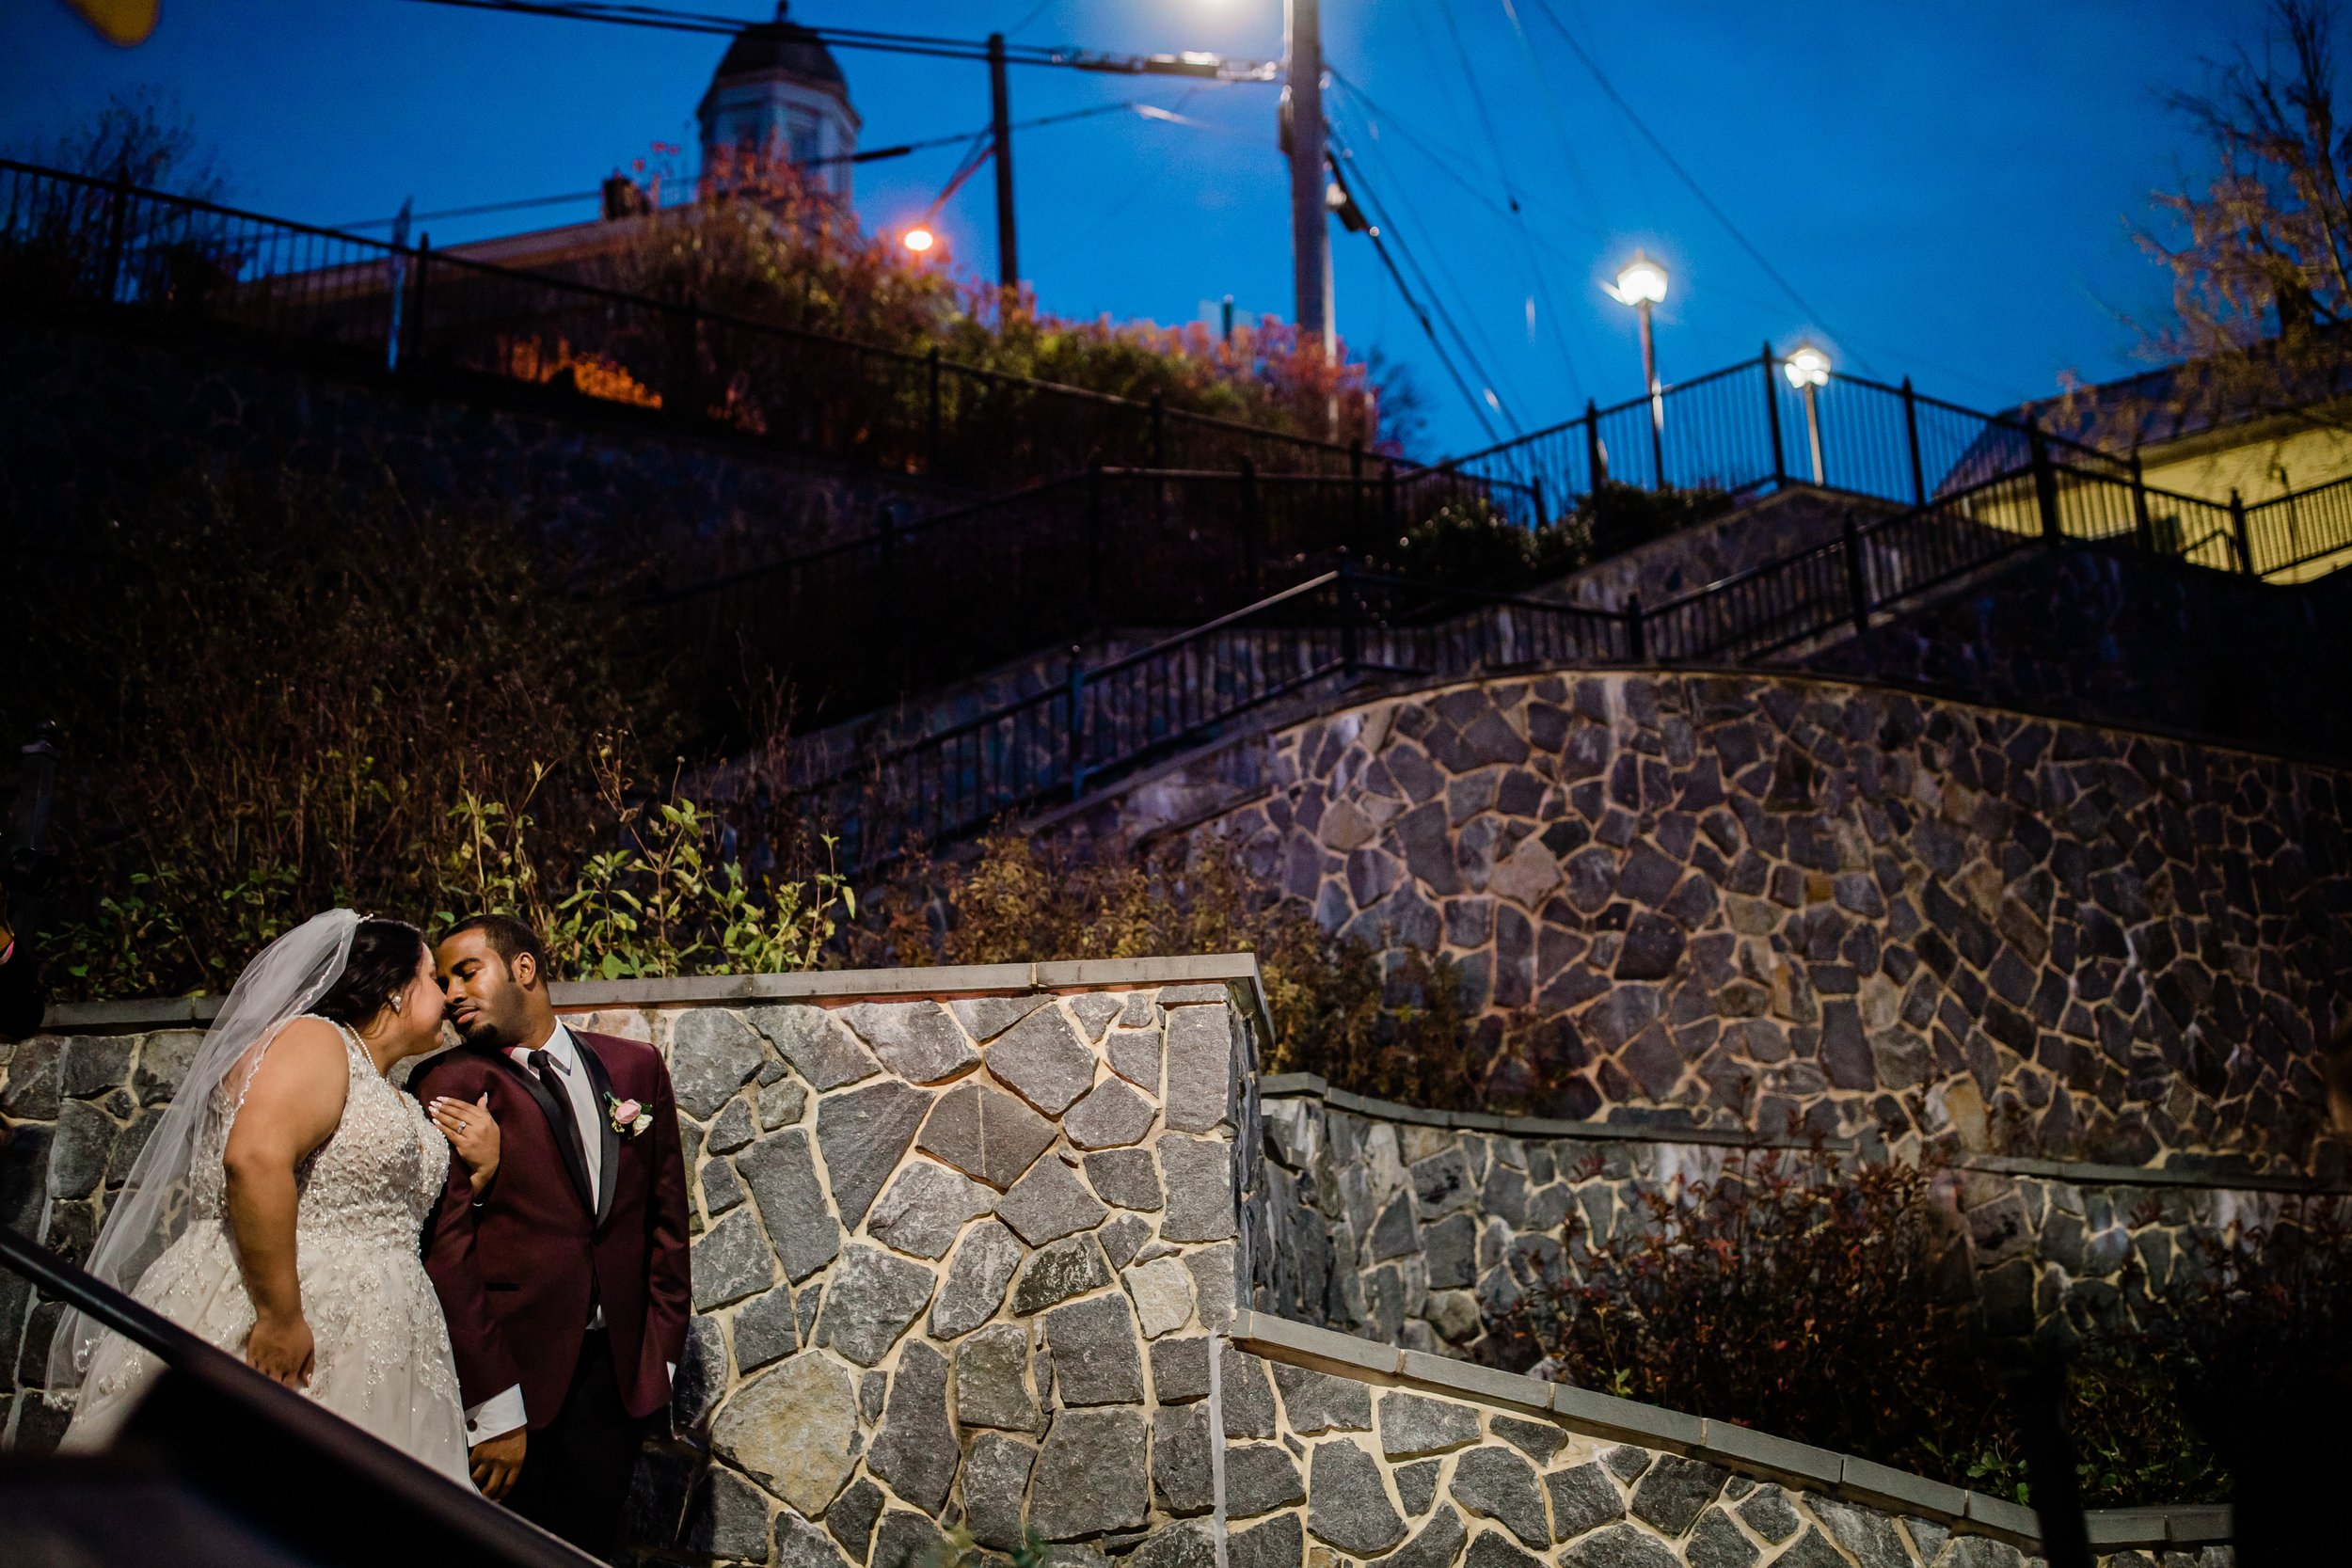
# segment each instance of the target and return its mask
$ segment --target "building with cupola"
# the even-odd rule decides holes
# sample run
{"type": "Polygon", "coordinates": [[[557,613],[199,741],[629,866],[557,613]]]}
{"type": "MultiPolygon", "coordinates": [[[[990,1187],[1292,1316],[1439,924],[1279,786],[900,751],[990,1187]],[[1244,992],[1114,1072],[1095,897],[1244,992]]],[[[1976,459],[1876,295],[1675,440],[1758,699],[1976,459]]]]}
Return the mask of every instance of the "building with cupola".
{"type": "MultiPolygon", "coordinates": [[[[787,157],[844,204],[852,197],[852,164],[861,127],[845,75],[831,51],[814,31],[788,19],[788,5],[779,0],[772,21],[746,25],[731,40],[695,109],[699,131],[700,170],[722,170],[747,150],[764,158],[787,157]]],[[[605,182],[602,211],[596,220],[446,246],[447,253],[502,266],[579,277],[620,248],[652,207],[653,198],[637,183],[617,173],[605,182]]]]}

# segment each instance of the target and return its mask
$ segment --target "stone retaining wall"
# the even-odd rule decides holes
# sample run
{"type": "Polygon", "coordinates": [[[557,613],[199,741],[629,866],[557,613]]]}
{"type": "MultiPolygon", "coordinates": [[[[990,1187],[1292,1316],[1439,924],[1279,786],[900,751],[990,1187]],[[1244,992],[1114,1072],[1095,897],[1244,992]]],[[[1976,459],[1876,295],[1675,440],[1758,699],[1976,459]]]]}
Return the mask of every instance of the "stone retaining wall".
{"type": "Polygon", "coordinates": [[[1450,957],[1480,1018],[1479,1105],[1563,1117],[1857,1136],[1873,1148],[1960,1148],[1975,1127],[1986,1150],[2155,1165],[2187,1153],[2226,1158],[2239,1169],[2340,1174],[2344,1148],[2327,1137],[2315,1050],[2352,976],[2352,857],[2343,827],[2352,782],[2335,769],[1795,674],[1612,673],[1486,679],[1376,700],[1270,736],[1266,791],[1191,829],[1239,835],[1261,876],[1312,905],[1322,924],[1374,944],[1411,941],[1450,957]]]}
{"type": "MultiPolygon", "coordinates": [[[[1732,1132],[1654,1133],[1629,1127],[1423,1111],[1332,1090],[1309,1075],[1282,1075],[1261,1085],[1267,1163],[1257,1200],[1264,1243],[1254,1250],[1257,1307],[1406,1349],[1484,1360],[1525,1358],[1525,1351],[1489,1338],[1491,1327],[1528,1292],[1561,1277],[1585,1238],[1622,1238],[1651,1223],[1647,1201],[1792,1150],[1785,1140],[1763,1147],[1732,1132]]],[[[2099,1325],[2128,1326],[2169,1287],[2187,1283],[2204,1268],[2205,1246],[2274,1227],[2282,1213],[2352,1219],[2352,1194],[2289,1181],[2240,1179],[2240,1185],[2184,1171],[2153,1171],[1962,1153],[1938,1180],[1938,1208],[1951,1218],[1955,1289],[1974,1288],[1994,1334],[2036,1333],[2063,1344],[2099,1325]]]]}
{"type": "MultiPolygon", "coordinates": [[[[1281,1082],[1274,1118],[1261,1127],[1255,1066],[1267,1028],[1253,961],[1245,957],[565,986],[557,1001],[577,1023],[652,1040],[670,1059],[692,1176],[694,1316],[672,1415],[675,1437],[648,1448],[629,1498],[630,1535],[643,1558],[818,1568],[914,1568],[955,1528],[995,1554],[1037,1532],[1063,1568],[1335,1568],[1376,1556],[1398,1568],[2021,1568],[2034,1530],[2026,1511],[1852,1459],[1680,1415],[1272,1318],[1240,1299],[1296,1242],[1263,1187],[1298,1155],[1302,1085],[1281,1082]]],[[[61,1006],[45,1035],[0,1052],[0,1220],[80,1252],[142,1132],[179,1080],[214,1003],[61,1006]]],[[[51,1317],[0,1279],[13,1438],[38,1447],[55,1424],[34,1391],[51,1317]]],[[[2227,1564],[2226,1527],[2211,1509],[2101,1516],[2102,1542],[2205,1551],[2197,1568],[2227,1564]]],[[[1406,1164],[1376,1129],[1341,1172],[1424,1172],[1485,1148],[1481,1194],[1507,1169],[1507,1136],[1455,1139],[1406,1164]]]]}
{"type": "MultiPolygon", "coordinates": [[[[1737,1426],[1355,1339],[1252,1312],[1236,1321],[1226,1388],[1228,1557],[1232,1568],[1295,1568],[1303,1540],[1311,1565],[1375,1558],[1398,1568],[1533,1568],[1539,1562],[1580,1568],[2015,1568],[2037,1562],[2038,1520],[2019,1505],[1737,1426]]],[[[2233,1561],[2224,1507],[2092,1511],[2086,1518],[2097,1560],[2110,1568],[2226,1568],[2233,1561]]]]}

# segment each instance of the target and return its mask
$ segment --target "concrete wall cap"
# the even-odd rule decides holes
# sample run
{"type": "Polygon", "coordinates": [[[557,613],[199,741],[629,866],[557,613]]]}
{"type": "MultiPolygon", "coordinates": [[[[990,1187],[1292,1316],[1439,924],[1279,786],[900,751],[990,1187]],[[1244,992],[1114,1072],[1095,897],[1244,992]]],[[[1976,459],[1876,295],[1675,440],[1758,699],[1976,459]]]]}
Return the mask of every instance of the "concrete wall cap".
{"type": "Polygon", "coordinates": [[[1417,1351],[1404,1351],[1398,1373],[1406,1382],[1422,1384],[1441,1391],[1520,1410],[1550,1415],[1553,1386],[1547,1381],[1417,1351]]]}
{"type": "Polygon", "coordinates": [[[1705,1457],[1719,1458],[1741,1472],[1762,1472],[1809,1488],[1833,1489],[1841,1481],[1845,1458],[1838,1453],[1726,1422],[1708,1418],[1702,1424],[1702,1440],[1692,1451],[1705,1457]]]}
{"type": "MultiPolygon", "coordinates": [[[[1270,1040],[1271,1022],[1253,953],[1177,957],[702,976],[556,983],[550,991],[559,1011],[905,996],[946,997],[1067,990],[1113,990],[1191,982],[1218,982],[1243,990],[1245,1002],[1270,1040]]],[[[103,1028],[154,1028],[210,1021],[218,1013],[219,996],[54,1004],[44,1017],[44,1029],[83,1034],[103,1028]]]]}
{"type": "Polygon", "coordinates": [[[1965,1518],[1968,1494],[1963,1488],[1932,1480],[1856,1456],[1844,1455],[1838,1488],[1847,1497],[1950,1519],[1965,1518]]]}
{"type": "Polygon", "coordinates": [[[1965,1494],[1964,1519],[1988,1533],[1996,1533],[2028,1544],[2039,1543],[2039,1520],[2033,1509],[1972,1491],[1965,1494]]]}

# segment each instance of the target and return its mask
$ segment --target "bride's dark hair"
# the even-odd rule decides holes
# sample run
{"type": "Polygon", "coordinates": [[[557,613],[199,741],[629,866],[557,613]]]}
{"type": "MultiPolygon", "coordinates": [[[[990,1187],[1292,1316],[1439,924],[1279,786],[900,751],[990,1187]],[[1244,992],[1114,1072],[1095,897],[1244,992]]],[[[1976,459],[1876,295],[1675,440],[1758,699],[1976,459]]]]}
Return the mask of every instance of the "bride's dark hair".
{"type": "Polygon", "coordinates": [[[319,1016],[356,1028],[373,1019],[393,997],[405,991],[427,950],[423,932],[405,922],[369,916],[354,928],[348,957],[341,973],[311,1010],[319,1016]]]}

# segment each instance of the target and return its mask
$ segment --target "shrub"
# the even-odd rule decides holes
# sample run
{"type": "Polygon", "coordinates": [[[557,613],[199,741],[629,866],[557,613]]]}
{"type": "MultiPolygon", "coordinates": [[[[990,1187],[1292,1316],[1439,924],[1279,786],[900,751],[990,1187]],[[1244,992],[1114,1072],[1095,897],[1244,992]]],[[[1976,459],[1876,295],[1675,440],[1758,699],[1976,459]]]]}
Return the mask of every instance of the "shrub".
{"type": "MultiPolygon", "coordinates": [[[[1045,380],[1289,432],[1384,447],[1381,400],[1392,388],[1400,416],[1409,421],[1416,401],[1394,368],[1325,356],[1319,345],[1271,315],[1224,340],[1199,323],[1166,328],[1149,322],[1075,321],[1042,312],[1025,291],[1009,297],[992,282],[953,277],[942,253],[916,259],[887,236],[866,231],[853,212],[791,162],[747,148],[720,151],[698,182],[695,202],[656,211],[614,269],[614,282],[626,289],[919,355],[935,349],[947,359],[1002,374],[1045,380]]],[[[665,174],[649,176],[656,203],[665,174]]]]}
{"type": "Polygon", "coordinates": [[[1433,955],[1406,949],[1387,968],[1365,943],[1325,933],[1302,902],[1272,895],[1252,879],[1235,845],[1216,837],[1140,859],[1049,847],[1018,834],[984,838],[969,861],[913,864],[880,898],[869,927],[853,938],[852,955],[866,961],[975,963],[1252,951],[1258,956],[1277,1037],[1265,1072],[1311,1071],[1357,1092],[1424,1105],[1466,1104],[1473,1083],[1469,1020],[1451,967],[1433,955]]]}
{"type": "Polygon", "coordinates": [[[825,939],[842,889],[817,876],[763,879],[730,864],[720,826],[690,799],[633,789],[626,778],[669,752],[660,722],[675,709],[657,643],[621,632],[609,608],[574,595],[563,546],[498,514],[413,507],[389,487],[337,487],[282,477],[276,482],[199,486],[107,525],[98,563],[28,552],[0,592],[12,679],[0,693],[0,726],[14,736],[53,716],[65,727],[55,839],[70,889],[41,938],[52,990],[64,999],[221,990],[257,948],[318,910],[342,903],[416,917],[506,907],[546,925],[570,971],[635,974],[806,966],[825,939]],[[658,726],[632,742],[632,721],[658,726]]]}
{"type": "MultiPolygon", "coordinates": [[[[2021,1441],[1996,1370],[1975,1333],[1973,1295],[1957,1230],[1932,1200],[1939,1174],[1932,1166],[1844,1161],[1816,1142],[1808,1151],[1745,1150],[1720,1176],[1646,1193],[1608,1236],[1587,1234],[1572,1210],[1556,1270],[1495,1323],[1502,1341],[1555,1380],[1725,1420],[2027,1501],[2021,1441]]],[[[2088,1502],[2213,1500],[2226,1485],[2214,1448],[2188,1420],[2160,1339],[2131,1338],[2088,1346],[2069,1369],[2063,1414],[2076,1450],[2078,1477],[2088,1502]]]]}

